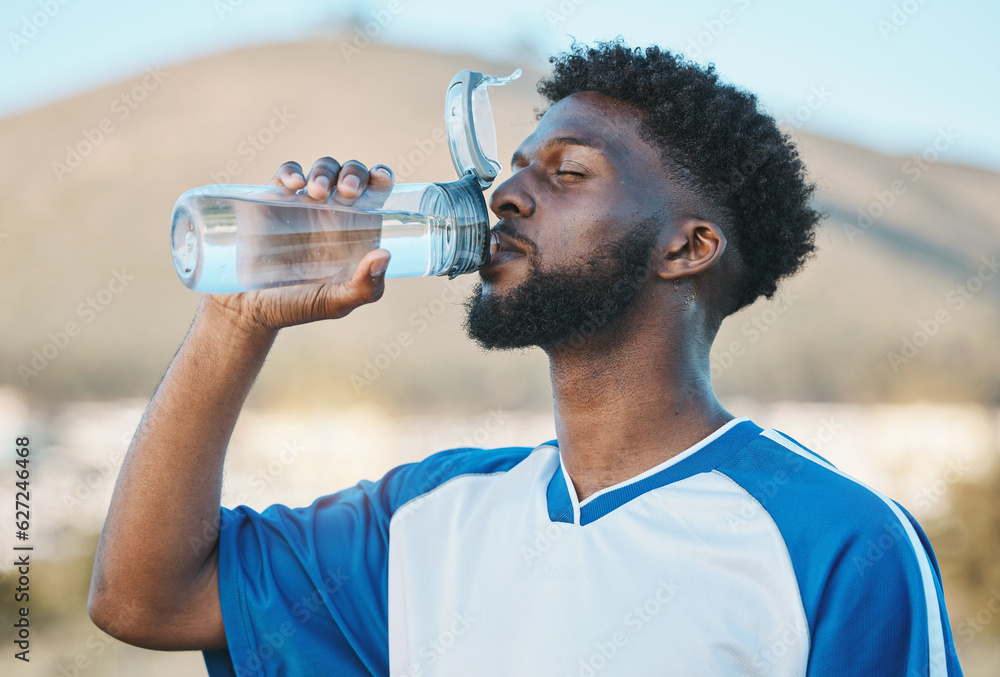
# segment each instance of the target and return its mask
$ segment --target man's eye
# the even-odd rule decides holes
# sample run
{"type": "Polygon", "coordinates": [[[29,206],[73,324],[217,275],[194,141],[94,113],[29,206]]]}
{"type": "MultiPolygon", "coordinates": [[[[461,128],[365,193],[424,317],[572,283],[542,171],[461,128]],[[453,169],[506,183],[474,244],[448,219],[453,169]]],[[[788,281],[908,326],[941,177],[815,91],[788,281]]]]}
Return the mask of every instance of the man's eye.
{"type": "Polygon", "coordinates": [[[571,175],[569,176],[581,177],[581,178],[585,176],[583,173],[563,170],[558,170],[554,173],[558,176],[571,175]]]}

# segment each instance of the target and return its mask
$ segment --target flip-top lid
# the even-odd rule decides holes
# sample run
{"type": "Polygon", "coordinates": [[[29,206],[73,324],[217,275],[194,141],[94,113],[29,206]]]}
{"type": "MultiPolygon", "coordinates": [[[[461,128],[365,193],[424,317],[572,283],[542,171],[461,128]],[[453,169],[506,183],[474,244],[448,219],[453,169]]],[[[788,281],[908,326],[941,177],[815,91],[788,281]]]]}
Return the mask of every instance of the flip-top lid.
{"type": "Polygon", "coordinates": [[[521,76],[521,69],[517,69],[508,77],[498,77],[464,69],[458,73],[449,84],[446,96],[445,119],[450,151],[454,166],[459,175],[474,174],[478,180],[481,188],[486,189],[498,175],[502,167],[499,161],[494,118],[488,95],[488,87],[505,85],[521,76]]]}

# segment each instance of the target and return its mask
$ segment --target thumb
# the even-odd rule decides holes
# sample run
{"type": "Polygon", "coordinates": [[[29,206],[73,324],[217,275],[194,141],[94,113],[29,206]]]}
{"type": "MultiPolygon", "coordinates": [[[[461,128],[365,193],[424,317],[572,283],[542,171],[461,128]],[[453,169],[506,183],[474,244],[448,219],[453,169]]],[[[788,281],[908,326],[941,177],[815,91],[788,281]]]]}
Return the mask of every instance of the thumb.
{"type": "Polygon", "coordinates": [[[338,317],[346,315],[356,307],[377,301],[384,294],[385,280],[385,272],[390,260],[390,253],[384,249],[376,249],[366,254],[359,262],[351,279],[340,284],[325,285],[322,307],[326,317],[338,317]]]}

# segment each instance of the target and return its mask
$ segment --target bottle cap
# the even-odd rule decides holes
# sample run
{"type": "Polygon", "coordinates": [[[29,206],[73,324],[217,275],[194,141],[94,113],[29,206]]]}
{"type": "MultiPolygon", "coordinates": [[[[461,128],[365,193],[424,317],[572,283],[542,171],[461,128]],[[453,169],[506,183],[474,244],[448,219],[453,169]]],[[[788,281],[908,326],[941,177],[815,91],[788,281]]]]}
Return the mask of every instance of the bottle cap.
{"type": "Polygon", "coordinates": [[[505,85],[521,76],[521,69],[517,69],[508,77],[499,77],[465,69],[456,74],[449,85],[446,94],[445,119],[450,151],[454,166],[460,177],[473,173],[484,191],[498,175],[502,167],[498,157],[495,123],[488,95],[488,87],[505,85]]]}

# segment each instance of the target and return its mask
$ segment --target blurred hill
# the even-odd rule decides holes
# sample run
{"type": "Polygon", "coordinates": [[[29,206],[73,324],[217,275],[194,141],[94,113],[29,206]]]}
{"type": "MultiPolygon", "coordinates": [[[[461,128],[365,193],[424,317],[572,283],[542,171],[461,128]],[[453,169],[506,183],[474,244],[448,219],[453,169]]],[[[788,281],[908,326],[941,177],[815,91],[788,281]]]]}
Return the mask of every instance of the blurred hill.
{"type": "MultiPolygon", "coordinates": [[[[464,66],[504,75],[516,66],[372,45],[346,57],[338,40],[245,49],[174,66],[154,64],[139,77],[0,121],[0,144],[9,160],[0,166],[0,264],[8,282],[0,287],[0,383],[12,384],[37,406],[81,398],[148,397],[183,337],[200,298],[177,282],[168,249],[168,221],[175,198],[189,188],[210,183],[263,183],[284,160],[298,159],[306,170],[319,155],[392,165],[400,182],[451,180],[454,175],[442,130],[443,87],[464,66]]],[[[1000,403],[1000,282],[982,262],[1000,254],[1000,174],[947,164],[948,129],[929,139],[922,159],[888,157],[835,141],[796,133],[804,158],[820,188],[816,203],[830,216],[822,229],[819,257],[774,300],[759,303],[726,321],[712,362],[719,394],[774,399],[882,401],[967,400],[1000,403]]],[[[550,407],[546,362],[540,351],[485,356],[463,335],[461,297],[477,276],[456,279],[390,280],[383,301],[339,321],[284,332],[254,392],[253,403],[326,406],[365,398],[401,408],[480,407],[485,402],[513,409],[550,407]]],[[[506,158],[535,125],[537,73],[530,73],[493,96],[501,155],[506,158]]]]}

